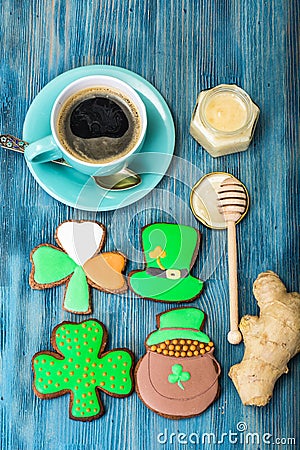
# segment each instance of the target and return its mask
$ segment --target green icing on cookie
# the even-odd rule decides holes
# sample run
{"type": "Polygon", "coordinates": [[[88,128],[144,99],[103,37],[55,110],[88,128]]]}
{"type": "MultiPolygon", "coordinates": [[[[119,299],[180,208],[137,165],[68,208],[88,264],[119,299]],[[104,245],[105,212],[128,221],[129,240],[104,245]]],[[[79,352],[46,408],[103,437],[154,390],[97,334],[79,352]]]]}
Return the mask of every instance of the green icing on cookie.
{"type": "Polygon", "coordinates": [[[33,358],[32,363],[34,374],[34,388],[37,395],[42,398],[50,398],[64,395],[66,391],[72,392],[70,417],[78,420],[90,420],[103,414],[103,407],[97,390],[100,389],[112,396],[126,396],[130,394],[133,386],[131,375],[131,370],[133,362],[131,353],[125,349],[118,349],[110,351],[103,356],[99,355],[105,331],[104,326],[96,320],[91,319],[78,324],[66,322],[55,328],[52,335],[52,342],[61,355],[53,352],[39,352],[33,358]]]}
{"type": "Polygon", "coordinates": [[[189,381],[192,375],[188,372],[183,371],[183,367],[179,364],[176,364],[172,366],[172,372],[168,377],[168,381],[173,384],[177,383],[177,384],[180,388],[180,389],[184,390],[184,387],[182,383],[183,382],[189,381]]]}
{"type": "Polygon", "coordinates": [[[66,293],[64,301],[64,309],[73,312],[79,312],[84,313],[89,311],[89,291],[87,279],[84,271],[81,266],[77,266],[75,269],[73,274],[70,279],[66,293]]]}
{"type": "Polygon", "coordinates": [[[200,309],[191,307],[177,308],[165,312],[158,315],[158,325],[159,329],[148,336],[145,344],[149,346],[155,345],[166,340],[179,339],[185,339],[196,340],[205,343],[210,343],[210,338],[205,333],[201,331],[202,324],[204,320],[205,315],[200,309]]]}
{"type": "Polygon", "coordinates": [[[47,245],[41,245],[34,251],[32,255],[32,259],[34,264],[34,281],[39,284],[43,285],[44,284],[54,283],[62,280],[67,277],[73,272],[77,265],[67,254],[59,250],[47,245]]]}
{"type": "Polygon", "coordinates": [[[78,313],[87,313],[90,311],[89,300],[89,291],[88,282],[83,268],[77,264],[74,260],[65,253],[49,245],[41,245],[34,250],[32,254],[34,287],[50,287],[53,285],[62,283],[65,279],[71,275],[67,288],[64,300],[64,309],[71,312],[78,313]]]}

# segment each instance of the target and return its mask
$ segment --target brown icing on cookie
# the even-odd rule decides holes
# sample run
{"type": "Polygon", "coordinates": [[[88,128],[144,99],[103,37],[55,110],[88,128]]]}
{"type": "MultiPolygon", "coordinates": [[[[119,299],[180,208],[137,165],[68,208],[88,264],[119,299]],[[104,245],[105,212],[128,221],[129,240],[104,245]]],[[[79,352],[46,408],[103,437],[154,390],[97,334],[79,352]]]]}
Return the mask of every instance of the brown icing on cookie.
{"type": "Polygon", "coordinates": [[[90,283],[94,287],[99,288],[109,291],[113,291],[116,293],[120,293],[127,290],[127,285],[124,277],[121,272],[124,270],[126,262],[125,257],[121,253],[113,252],[108,252],[97,255],[84,263],[83,268],[90,283]]]}
{"type": "Polygon", "coordinates": [[[201,413],[216,399],[219,391],[218,378],[220,374],[220,366],[211,354],[207,354],[202,357],[196,356],[179,360],[175,357],[166,357],[152,352],[149,352],[141,359],[136,368],[136,380],[137,392],[142,401],[152,410],[162,416],[174,419],[192,417],[201,413]],[[182,383],[184,390],[179,387],[177,383],[170,383],[168,379],[174,365],[182,365],[183,371],[190,373],[190,379],[182,383]]]}

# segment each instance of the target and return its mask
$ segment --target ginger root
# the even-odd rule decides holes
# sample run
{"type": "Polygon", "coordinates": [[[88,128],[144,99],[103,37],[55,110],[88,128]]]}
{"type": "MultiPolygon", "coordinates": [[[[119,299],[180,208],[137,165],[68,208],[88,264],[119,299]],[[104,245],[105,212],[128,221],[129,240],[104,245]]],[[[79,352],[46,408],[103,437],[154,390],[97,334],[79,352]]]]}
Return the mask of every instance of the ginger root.
{"type": "Polygon", "coordinates": [[[265,406],[271,398],[276,381],[282,374],[288,372],[287,364],[300,350],[300,293],[287,293],[286,287],[275,272],[267,271],[259,275],[253,286],[253,292],[260,308],[260,317],[247,315],[242,318],[239,326],[244,338],[245,350],[243,360],[230,368],[229,375],[235,386],[244,405],[265,406]]]}

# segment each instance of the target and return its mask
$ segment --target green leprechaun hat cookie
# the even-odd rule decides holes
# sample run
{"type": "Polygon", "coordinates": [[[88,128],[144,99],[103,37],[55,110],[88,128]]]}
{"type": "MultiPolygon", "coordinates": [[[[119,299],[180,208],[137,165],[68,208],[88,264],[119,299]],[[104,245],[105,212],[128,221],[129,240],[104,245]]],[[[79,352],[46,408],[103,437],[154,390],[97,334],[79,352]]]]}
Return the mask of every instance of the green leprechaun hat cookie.
{"type": "Polygon", "coordinates": [[[193,266],[199,250],[200,236],[199,232],[192,227],[183,225],[162,223],[157,223],[146,226],[142,230],[142,242],[146,267],[143,271],[134,271],[129,274],[129,281],[131,289],[140,296],[146,298],[164,302],[180,302],[191,301],[197,297],[201,292],[203,288],[203,282],[199,279],[191,275],[190,271],[193,266]]]}

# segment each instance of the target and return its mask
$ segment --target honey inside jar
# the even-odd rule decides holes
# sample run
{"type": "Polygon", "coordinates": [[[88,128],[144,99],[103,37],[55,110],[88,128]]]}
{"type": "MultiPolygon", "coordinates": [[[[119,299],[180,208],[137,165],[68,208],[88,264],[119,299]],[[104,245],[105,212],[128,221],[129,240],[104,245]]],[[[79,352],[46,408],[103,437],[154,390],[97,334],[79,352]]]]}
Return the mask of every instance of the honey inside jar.
{"type": "Polygon", "coordinates": [[[193,138],[206,150],[214,157],[222,156],[233,153],[244,151],[248,148],[251,142],[259,114],[259,108],[251,99],[245,91],[236,85],[222,84],[213,88],[201,91],[197,98],[190,125],[190,132],[193,138]]]}
{"type": "Polygon", "coordinates": [[[227,92],[219,93],[211,97],[206,104],[204,112],[207,123],[217,130],[227,132],[237,131],[244,126],[247,120],[247,109],[245,104],[238,96],[233,93],[227,92]]]}

